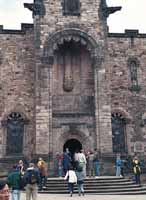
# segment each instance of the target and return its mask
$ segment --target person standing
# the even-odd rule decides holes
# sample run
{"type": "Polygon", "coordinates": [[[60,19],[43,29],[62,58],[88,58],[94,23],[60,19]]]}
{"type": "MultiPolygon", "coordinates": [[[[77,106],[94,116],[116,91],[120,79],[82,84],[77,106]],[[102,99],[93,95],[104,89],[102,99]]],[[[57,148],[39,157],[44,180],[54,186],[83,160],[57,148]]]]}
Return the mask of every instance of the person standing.
{"type": "Polygon", "coordinates": [[[98,149],[94,149],[93,163],[94,165],[95,176],[98,177],[100,174],[99,169],[100,171],[100,165],[99,158],[99,154],[97,150],[98,149]]]}
{"type": "Polygon", "coordinates": [[[63,159],[63,154],[60,152],[59,151],[58,158],[58,176],[61,177],[62,177],[63,173],[63,169],[62,165],[63,159]]]}
{"type": "Polygon", "coordinates": [[[94,159],[94,155],[92,151],[90,151],[88,155],[88,167],[89,177],[93,176],[94,174],[94,161],[93,163],[94,159]]]}
{"type": "Polygon", "coordinates": [[[31,196],[32,198],[32,200],[37,200],[38,187],[39,181],[40,183],[40,178],[38,170],[36,169],[34,163],[30,163],[28,168],[27,168],[25,176],[26,182],[26,188],[25,186],[26,192],[26,200],[31,200],[31,196]]]}
{"type": "Polygon", "coordinates": [[[18,171],[17,165],[14,165],[13,168],[12,172],[10,172],[9,176],[8,174],[8,179],[7,181],[8,185],[12,190],[11,195],[12,193],[12,200],[20,200],[21,184],[21,173],[19,169],[18,171]]]}
{"type": "Polygon", "coordinates": [[[121,176],[121,168],[123,164],[119,154],[118,154],[116,158],[116,176],[121,176]]]}
{"type": "Polygon", "coordinates": [[[47,177],[47,170],[45,161],[41,158],[39,158],[39,160],[37,164],[37,166],[39,170],[40,176],[40,180],[39,189],[41,190],[46,187],[47,177]]]}
{"type": "Polygon", "coordinates": [[[75,172],[72,166],[70,166],[68,171],[67,171],[65,176],[64,179],[64,180],[68,180],[68,189],[71,197],[72,197],[74,190],[74,184],[77,183],[77,177],[75,172]]]}
{"type": "Polygon", "coordinates": [[[76,169],[77,183],[78,187],[78,191],[79,197],[81,194],[84,195],[84,185],[83,187],[85,177],[84,174],[83,170],[81,169],[83,168],[78,166],[77,171],[76,169]]]}
{"type": "Polygon", "coordinates": [[[71,156],[69,151],[67,147],[66,150],[63,154],[63,162],[62,160],[64,174],[66,174],[66,173],[72,164],[71,165],[72,161],[71,156]]]}
{"type": "Polygon", "coordinates": [[[4,180],[0,180],[0,200],[9,200],[10,195],[9,192],[9,188],[5,181],[4,180]]]}
{"type": "Polygon", "coordinates": [[[85,178],[86,176],[86,165],[87,163],[85,155],[83,149],[79,152],[81,153],[78,153],[78,163],[80,167],[82,167],[85,178]]]}
{"type": "Polygon", "coordinates": [[[140,178],[141,170],[140,166],[140,162],[137,157],[136,155],[135,158],[133,160],[133,171],[135,176],[135,180],[136,184],[140,184],[139,185],[141,184],[140,178]]]}
{"type": "Polygon", "coordinates": [[[25,170],[24,165],[22,160],[19,160],[18,163],[17,167],[19,171],[20,169],[20,171],[23,177],[24,173],[25,175],[25,170]]]}

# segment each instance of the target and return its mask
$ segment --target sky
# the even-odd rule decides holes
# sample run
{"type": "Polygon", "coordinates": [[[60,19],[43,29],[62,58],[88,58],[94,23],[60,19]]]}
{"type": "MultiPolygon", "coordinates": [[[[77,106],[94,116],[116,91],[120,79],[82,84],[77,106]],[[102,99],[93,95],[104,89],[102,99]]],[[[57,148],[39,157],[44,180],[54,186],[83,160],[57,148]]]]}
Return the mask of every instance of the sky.
{"type": "MultiPolygon", "coordinates": [[[[124,32],[125,29],[139,29],[140,34],[141,33],[146,33],[146,0],[106,0],[109,7],[110,6],[122,6],[122,10],[117,12],[109,16],[108,21],[109,31],[112,32],[124,32]]],[[[23,7],[23,3],[30,3],[34,1],[32,0],[0,0],[0,23],[2,26],[3,24],[5,29],[20,29],[20,24],[23,23],[31,23],[33,22],[32,17],[32,13],[27,9],[23,7]]]]}

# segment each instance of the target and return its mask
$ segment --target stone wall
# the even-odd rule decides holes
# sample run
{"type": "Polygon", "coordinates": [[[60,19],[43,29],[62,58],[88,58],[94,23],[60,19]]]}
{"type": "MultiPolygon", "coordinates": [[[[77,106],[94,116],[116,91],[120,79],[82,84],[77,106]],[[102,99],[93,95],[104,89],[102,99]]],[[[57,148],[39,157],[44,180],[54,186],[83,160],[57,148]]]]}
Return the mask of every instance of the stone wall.
{"type": "MultiPolygon", "coordinates": [[[[93,75],[94,88],[95,108],[92,114],[96,117],[93,125],[91,126],[95,128],[93,140],[96,140],[95,145],[93,148],[97,146],[98,151],[112,153],[112,147],[110,105],[110,97],[108,94],[108,76],[106,76],[107,65],[106,64],[107,61],[104,55],[106,46],[106,34],[105,29],[106,25],[106,21],[102,21],[99,17],[100,1],[98,0],[92,2],[88,0],[85,1],[81,0],[81,12],[79,16],[63,15],[61,0],[51,0],[47,1],[44,1],[45,12],[45,16],[35,17],[35,29],[36,33],[35,37],[36,43],[37,65],[38,73],[41,74],[41,79],[38,75],[36,90],[37,96],[36,121],[36,154],[42,154],[58,150],[56,149],[52,150],[54,142],[57,141],[57,137],[54,137],[56,130],[52,126],[57,120],[61,122],[62,118],[52,118],[54,106],[59,103],[58,108],[61,109],[66,108],[66,101],[64,101],[65,97],[61,98],[57,97],[58,102],[52,102],[53,96],[57,92],[56,88],[52,90],[54,86],[54,67],[52,61],[48,60],[52,57],[54,60],[54,51],[58,49],[59,44],[64,43],[61,41],[70,41],[71,39],[75,42],[74,35],[78,42],[79,41],[83,40],[87,49],[91,57],[91,66],[94,70],[93,75]],[[91,48],[95,48],[93,52],[88,45],[92,40],[95,41],[91,48]],[[52,42],[52,48],[50,51],[49,47],[52,42]],[[42,149],[41,143],[45,144],[42,149]],[[38,59],[42,57],[42,61],[38,59]]],[[[89,74],[80,79],[80,84],[90,77],[89,74]]],[[[78,123],[85,119],[80,117],[78,123]]],[[[64,118],[65,123],[70,118],[64,118]]],[[[71,117],[68,123],[72,123],[71,117]]],[[[84,92],[81,90],[79,96],[84,92]]],[[[61,110],[62,114],[66,110],[61,110]]],[[[61,126],[59,131],[57,132],[61,132],[61,126]]],[[[71,112],[71,110],[67,112],[71,112]]]]}
{"type": "Polygon", "coordinates": [[[44,16],[34,15],[34,30],[30,25],[26,31],[24,25],[21,31],[16,30],[12,31],[4,30],[0,26],[0,121],[5,123],[0,124],[0,158],[6,154],[6,140],[7,136],[6,127],[7,116],[12,112],[20,112],[29,123],[25,127],[23,153],[29,157],[33,154],[42,155],[55,154],[56,151],[62,151],[64,143],[68,140],[72,138],[79,140],[85,149],[92,149],[97,147],[104,158],[113,158],[111,116],[112,113],[119,113],[126,119],[126,135],[127,151],[129,155],[134,155],[135,153],[146,154],[146,94],[145,90],[146,86],[146,70],[145,66],[146,60],[146,36],[135,31],[129,34],[107,34],[106,25],[106,20],[100,16],[100,1],[81,0],[81,11],[80,15],[74,16],[64,16],[62,10],[61,0],[45,0],[44,5],[46,14],[44,16]],[[64,41],[78,43],[86,53],[82,68],[83,74],[79,76],[80,71],[77,65],[74,69],[75,85],[72,93],[65,92],[62,87],[62,79],[56,74],[63,72],[55,66],[56,58],[56,53],[64,43],[64,41]],[[131,85],[130,72],[128,62],[129,58],[135,57],[139,62],[138,70],[138,90],[132,90],[131,85]]]}
{"type": "Polygon", "coordinates": [[[108,43],[108,53],[109,61],[108,66],[110,70],[110,78],[111,104],[112,112],[118,112],[122,114],[127,120],[126,129],[126,136],[127,140],[128,152],[130,155],[134,155],[136,153],[142,154],[146,154],[146,126],[144,121],[145,117],[146,109],[146,90],[145,92],[146,84],[146,40],[145,35],[139,34],[133,38],[129,37],[125,34],[109,34],[108,43]],[[139,90],[131,90],[130,70],[128,64],[128,59],[131,57],[138,58],[139,64],[137,71],[138,77],[139,90]]]}
{"type": "Polygon", "coordinates": [[[8,115],[13,112],[17,112],[21,114],[29,123],[25,126],[24,136],[23,149],[23,154],[30,157],[34,150],[35,140],[34,119],[34,108],[35,104],[34,97],[35,93],[34,92],[34,79],[35,73],[34,54],[33,29],[31,24],[28,30],[24,30],[27,25],[23,25],[23,26],[23,30],[0,30],[0,56],[1,54],[0,63],[0,122],[1,120],[0,127],[0,157],[3,157],[6,153],[6,149],[7,141],[6,143],[7,133],[6,124],[8,115]]]}

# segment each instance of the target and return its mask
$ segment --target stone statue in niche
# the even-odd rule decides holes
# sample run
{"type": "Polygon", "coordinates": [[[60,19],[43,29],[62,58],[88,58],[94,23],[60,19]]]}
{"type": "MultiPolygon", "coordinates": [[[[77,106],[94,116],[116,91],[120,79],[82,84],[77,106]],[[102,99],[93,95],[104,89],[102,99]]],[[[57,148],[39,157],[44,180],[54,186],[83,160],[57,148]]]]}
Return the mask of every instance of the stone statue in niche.
{"type": "Polygon", "coordinates": [[[64,14],[72,15],[76,15],[80,14],[80,1],[78,0],[64,0],[63,3],[63,10],[64,14]]]}
{"type": "Polygon", "coordinates": [[[63,61],[64,68],[64,72],[63,83],[63,87],[64,91],[69,92],[71,92],[73,90],[74,86],[73,76],[72,61],[72,56],[71,52],[65,52],[64,57],[63,55],[64,63],[63,61]]]}

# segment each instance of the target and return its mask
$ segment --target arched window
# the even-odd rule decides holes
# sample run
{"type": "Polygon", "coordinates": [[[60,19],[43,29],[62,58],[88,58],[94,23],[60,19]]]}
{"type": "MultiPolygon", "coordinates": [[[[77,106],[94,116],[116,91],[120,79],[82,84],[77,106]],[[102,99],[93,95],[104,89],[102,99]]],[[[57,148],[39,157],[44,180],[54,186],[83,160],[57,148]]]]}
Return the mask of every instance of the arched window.
{"type": "Polygon", "coordinates": [[[139,62],[137,58],[133,57],[131,58],[129,58],[128,61],[129,71],[130,77],[131,85],[130,89],[135,90],[139,90],[138,77],[138,72],[139,62]]]}
{"type": "Polygon", "coordinates": [[[7,155],[13,155],[17,154],[16,155],[20,154],[21,155],[23,151],[23,143],[24,127],[24,123],[25,123],[23,118],[22,118],[21,114],[16,112],[12,112],[7,118],[7,123],[6,121],[7,127],[7,146],[6,151],[7,155]]]}
{"type": "Polygon", "coordinates": [[[116,153],[122,153],[126,152],[126,140],[125,136],[126,124],[125,120],[121,114],[119,113],[113,113],[112,116],[112,136],[113,148],[113,152],[116,153]]]}

